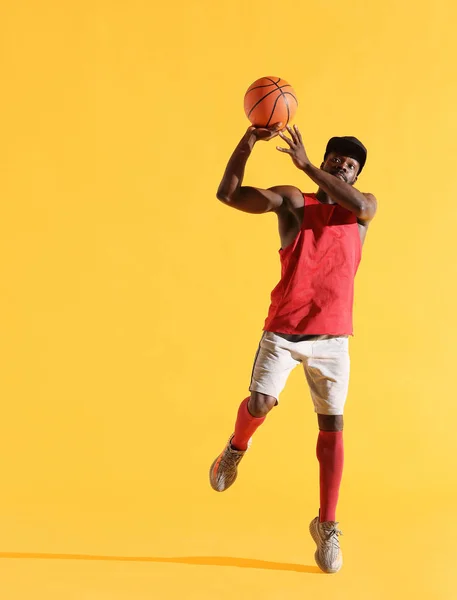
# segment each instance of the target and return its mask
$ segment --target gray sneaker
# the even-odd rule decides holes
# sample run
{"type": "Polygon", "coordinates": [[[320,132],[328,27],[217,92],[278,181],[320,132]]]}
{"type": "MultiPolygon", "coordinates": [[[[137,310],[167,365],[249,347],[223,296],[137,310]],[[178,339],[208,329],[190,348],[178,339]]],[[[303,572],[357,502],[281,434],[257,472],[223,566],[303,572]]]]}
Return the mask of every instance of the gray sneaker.
{"type": "Polygon", "coordinates": [[[336,573],[341,569],[343,562],[338,536],[343,534],[337,528],[338,522],[331,521],[320,523],[318,516],[311,521],[309,528],[311,535],[317,546],[315,554],[315,559],[316,563],[321,570],[326,573],[336,573]]]}
{"type": "Polygon", "coordinates": [[[234,436],[232,435],[221,454],[215,459],[210,468],[210,485],[215,491],[222,492],[229,488],[235,481],[237,477],[237,468],[246,451],[235,450],[231,445],[231,441],[234,436]]]}

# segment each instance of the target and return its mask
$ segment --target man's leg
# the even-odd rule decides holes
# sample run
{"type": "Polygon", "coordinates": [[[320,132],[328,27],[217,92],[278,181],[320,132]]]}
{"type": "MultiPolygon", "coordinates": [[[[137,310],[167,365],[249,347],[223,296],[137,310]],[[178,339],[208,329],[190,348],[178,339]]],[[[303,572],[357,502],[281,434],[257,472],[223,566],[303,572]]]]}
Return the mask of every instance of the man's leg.
{"type": "Polygon", "coordinates": [[[316,451],[320,467],[320,501],[319,522],[336,521],[336,509],[343,470],[344,458],[343,435],[343,415],[318,415],[319,432],[316,451]]]}
{"type": "Polygon", "coordinates": [[[234,433],[219,456],[215,459],[210,469],[210,486],[217,491],[224,491],[233,484],[237,476],[238,465],[248,448],[250,439],[258,428],[264,421],[266,416],[271,409],[278,404],[278,398],[292,369],[300,362],[292,357],[290,349],[291,344],[275,334],[270,332],[264,332],[254,362],[250,387],[251,395],[242,402],[238,410],[234,433]]]}
{"type": "Polygon", "coordinates": [[[243,400],[238,410],[237,419],[235,425],[235,431],[232,439],[231,444],[234,449],[243,451],[247,450],[249,441],[257,429],[265,420],[267,414],[278,403],[276,398],[257,392],[251,392],[251,396],[243,400]]]}
{"type": "Polygon", "coordinates": [[[315,556],[316,562],[323,571],[330,573],[336,573],[342,566],[342,557],[338,537],[341,532],[337,529],[336,512],[340,486],[342,478],[344,458],[343,439],[343,411],[348,391],[350,362],[348,351],[348,342],[346,338],[335,338],[316,342],[311,355],[304,366],[311,393],[318,419],[319,430],[316,453],[319,462],[320,500],[319,516],[310,523],[310,532],[317,546],[315,556]]]}
{"type": "Polygon", "coordinates": [[[260,425],[264,422],[267,414],[277,403],[276,398],[256,392],[251,392],[251,396],[243,400],[239,408],[235,425],[235,431],[226,445],[223,451],[215,460],[211,466],[210,471],[210,485],[216,491],[224,491],[230,487],[236,480],[238,472],[238,465],[248,448],[250,440],[252,436],[260,425]]]}

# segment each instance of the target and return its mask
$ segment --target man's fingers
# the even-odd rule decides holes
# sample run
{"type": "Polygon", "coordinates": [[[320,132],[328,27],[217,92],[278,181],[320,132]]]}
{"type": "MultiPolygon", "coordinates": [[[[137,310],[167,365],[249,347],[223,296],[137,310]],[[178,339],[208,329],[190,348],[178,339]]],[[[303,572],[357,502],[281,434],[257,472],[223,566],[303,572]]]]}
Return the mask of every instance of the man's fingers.
{"type": "Polygon", "coordinates": [[[303,144],[302,138],[301,134],[297,125],[294,125],[294,129],[298,138],[298,139],[301,144],[303,144]]]}
{"type": "Polygon", "coordinates": [[[285,133],[279,132],[279,135],[291,148],[293,144],[293,141],[284,134],[285,133]]]}
{"type": "Polygon", "coordinates": [[[298,141],[297,135],[296,134],[294,130],[288,125],[287,128],[287,130],[291,136],[294,143],[297,143],[298,141]]]}
{"type": "Polygon", "coordinates": [[[281,152],[289,154],[293,154],[293,151],[290,149],[284,148],[277,146],[276,149],[281,152]]]}

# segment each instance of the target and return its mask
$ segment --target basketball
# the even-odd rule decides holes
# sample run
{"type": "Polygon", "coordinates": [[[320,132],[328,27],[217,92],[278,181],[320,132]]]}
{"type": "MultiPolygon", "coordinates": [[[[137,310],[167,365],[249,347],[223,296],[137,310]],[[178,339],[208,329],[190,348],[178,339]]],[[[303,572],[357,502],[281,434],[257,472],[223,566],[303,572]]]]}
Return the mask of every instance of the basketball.
{"type": "Polygon", "coordinates": [[[281,122],[284,127],[292,120],[296,112],[298,104],[295,92],[290,84],[284,80],[278,77],[264,77],[255,81],[248,89],[244,97],[244,107],[245,113],[252,125],[259,127],[269,127],[277,123],[281,122]]]}

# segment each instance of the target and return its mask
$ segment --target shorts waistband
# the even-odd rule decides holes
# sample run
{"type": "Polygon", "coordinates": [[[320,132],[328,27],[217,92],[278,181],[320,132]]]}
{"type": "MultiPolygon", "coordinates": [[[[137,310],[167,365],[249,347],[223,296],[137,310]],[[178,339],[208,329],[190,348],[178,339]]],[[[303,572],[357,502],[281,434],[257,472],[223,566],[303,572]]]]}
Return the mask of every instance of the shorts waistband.
{"type": "Polygon", "coordinates": [[[341,337],[349,337],[345,334],[341,335],[317,334],[289,334],[277,332],[272,332],[276,335],[288,341],[292,342],[313,341],[331,339],[341,337]]]}

